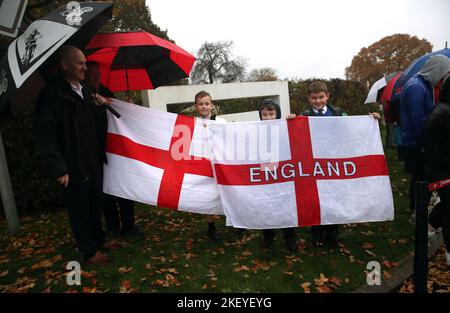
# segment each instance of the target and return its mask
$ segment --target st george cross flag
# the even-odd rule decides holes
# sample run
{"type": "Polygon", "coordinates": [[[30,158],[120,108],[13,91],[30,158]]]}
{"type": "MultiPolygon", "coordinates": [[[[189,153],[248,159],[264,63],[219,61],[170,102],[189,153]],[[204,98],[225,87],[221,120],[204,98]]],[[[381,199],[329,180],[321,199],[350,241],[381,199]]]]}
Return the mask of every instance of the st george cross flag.
{"type": "Polygon", "coordinates": [[[104,167],[104,180],[103,189],[106,193],[148,204],[184,211],[206,214],[223,214],[220,202],[218,190],[213,177],[213,171],[208,155],[206,128],[201,119],[173,114],[147,108],[113,99],[112,107],[121,113],[121,119],[116,118],[108,112],[107,157],[107,163],[104,167]]]}
{"type": "Polygon", "coordinates": [[[235,227],[254,229],[277,228],[392,220],[394,216],[393,200],[389,176],[381,141],[378,123],[371,116],[355,116],[351,117],[299,117],[293,120],[278,120],[208,125],[215,174],[227,222],[235,227]]]}

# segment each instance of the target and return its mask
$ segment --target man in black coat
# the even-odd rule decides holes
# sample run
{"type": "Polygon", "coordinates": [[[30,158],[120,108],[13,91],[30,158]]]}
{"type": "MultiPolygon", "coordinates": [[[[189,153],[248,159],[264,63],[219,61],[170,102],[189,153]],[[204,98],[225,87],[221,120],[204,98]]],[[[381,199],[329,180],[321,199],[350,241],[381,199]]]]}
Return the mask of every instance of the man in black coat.
{"type": "Polygon", "coordinates": [[[106,104],[108,100],[98,95],[93,95],[79,83],[84,79],[86,67],[84,54],[78,49],[70,46],[63,46],[60,51],[60,57],[59,61],[61,70],[40,93],[37,102],[36,136],[41,154],[47,170],[50,176],[55,179],[63,186],[68,209],[71,227],[75,241],[79,251],[88,263],[99,265],[107,263],[109,259],[99,250],[116,248],[109,243],[105,243],[104,234],[101,227],[102,189],[102,164],[105,158],[105,142],[102,137],[101,124],[101,106],[95,104],[106,104]]]}
{"type": "MultiPolygon", "coordinates": [[[[134,202],[131,200],[122,198],[107,194],[104,194],[104,199],[103,212],[106,222],[108,231],[116,238],[119,234],[125,235],[132,234],[142,234],[141,230],[135,225],[134,210],[134,202]]],[[[85,75],[85,84],[93,93],[97,93],[104,97],[111,98],[116,98],[114,93],[100,83],[101,79],[101,75],[98,63],[89,60],[86,64],[87,69],[85,75]]],[[[107,129],[107,119],[105,107],[103,105],[102,110],[103,117],[102,120],[102,135],[106,141],[107,129]]]]}
{"type": "MultiPolygon", "coordinates": [[[[440,101],[429,115],[425,128],[424,147],[425,145],[425,160],[424,171],[427,180],[431,182],[442,180],[450,179],[450,85],[450,76],[447,76],[440,93],[440,101]]],[[[446,257],[447,265],[450,266],[450,185],[437,190],[440,201],[431,212],[429,222],[436,229],[442,227],[442,232],[447,252],[446,257]]]]}

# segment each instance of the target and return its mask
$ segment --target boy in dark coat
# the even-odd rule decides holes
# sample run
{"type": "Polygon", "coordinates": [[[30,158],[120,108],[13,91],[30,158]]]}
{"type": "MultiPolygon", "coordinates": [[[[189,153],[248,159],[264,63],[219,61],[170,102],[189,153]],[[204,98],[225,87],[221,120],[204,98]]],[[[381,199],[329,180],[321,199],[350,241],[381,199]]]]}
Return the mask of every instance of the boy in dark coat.
{"type": "MultiPolygon", "coordinates": [[[[259,109],[259,115],[261,120],[281,119],[281,111],[279,105],[270,99],[265,99],[259,109]]],[[[295,233],[295,228],[282,228],[285,240],[288,251],[293,252],[297,250],[296,238],[295,233]]],[[[275,229],[263,229],[263,237],[262,248],[266,249],[270,247],[273,243],[275,233],[275,229]]],[[[295,115],[289,115],[287,118],[295,117],[295,115]]]]}

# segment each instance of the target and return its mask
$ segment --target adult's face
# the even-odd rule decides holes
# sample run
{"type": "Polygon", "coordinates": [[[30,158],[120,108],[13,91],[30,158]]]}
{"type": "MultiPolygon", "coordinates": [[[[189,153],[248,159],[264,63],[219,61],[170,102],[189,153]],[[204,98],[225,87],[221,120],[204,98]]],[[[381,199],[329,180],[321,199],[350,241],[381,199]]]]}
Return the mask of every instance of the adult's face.
{"type": "Polygon", "coordinates": [[[61,64],[65,77],[70,80],[79,82],[85,80],[85,72],[87,69],[86,64],[85,66],[86,60],[84,54],[78,49],[73,49],[64,59],[61,64]]]}
{"type": "Polygon", "coordinates": [[[85,80],[88,85],[95,88],[96,89],[98,89],[100,84],[100,79],[101,77],[98,65],[94,64],[89,64],[88,66],[87,64],[87,69],[85,73],[85,80]]]}

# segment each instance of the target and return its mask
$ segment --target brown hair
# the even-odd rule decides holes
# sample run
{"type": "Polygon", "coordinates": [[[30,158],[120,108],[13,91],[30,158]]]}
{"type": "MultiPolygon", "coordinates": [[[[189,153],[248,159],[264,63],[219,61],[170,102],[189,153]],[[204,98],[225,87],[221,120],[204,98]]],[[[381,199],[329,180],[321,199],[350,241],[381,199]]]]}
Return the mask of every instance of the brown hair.
{"type": "Polygon", "coordinates": [[[316,93],[323,92],[328,93],[328,89],[326,84],[324,82],[320,81],[315,81],[308,86],[308,95],[312,93],[316,93]]]}
{"type": "Polygon", "coordinates": [[[211,95],[207,92],[203,90],[199,92],[195,95],[195,103],[197,103],[197,100],[202,98],[206,96],[210,96],[209,97],[212,101],[211,95]]]}

